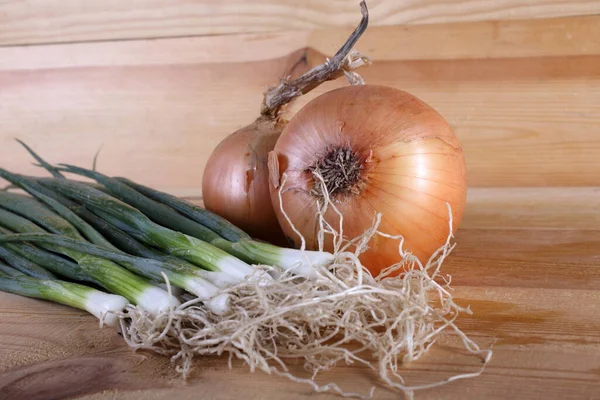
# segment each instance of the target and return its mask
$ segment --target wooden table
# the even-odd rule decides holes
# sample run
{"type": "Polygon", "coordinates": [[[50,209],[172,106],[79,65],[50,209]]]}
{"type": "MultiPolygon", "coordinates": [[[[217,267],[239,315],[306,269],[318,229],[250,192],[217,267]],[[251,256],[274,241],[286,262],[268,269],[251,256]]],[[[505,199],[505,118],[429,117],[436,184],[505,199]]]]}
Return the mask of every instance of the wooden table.
{"type": "MultiPolygon", "coordinates": [[[[572,197],[585,196],[590,202],[580,202],[578,209],[560,212],[561,204],[552,198],[552,191],[544,190],[528,193],[527,202],[505,195],[491,202],[489,190],[474,190],[464,228],[457,235],[457,247],[444,269],[453,276],[457,303],[471,305],[473,316],[460,317],[458,326],[484,348],[492,346],[493,356],[481,377],[453,382],[443,387],[416,393],[416,399],[598,399],[600,395],[600,254],[600,232],[591,225],[584,227],[586,221],[598,222],[597,201],[600,189],[570,191],[572,197]],[[545,227],[530,227],[542,223],[545,227]]],[[[332,395],[315,395],[305,386],[258,372],[251,374],[246,367],[238,363],[229,371],[226,359],[199,359],[191,379],[185,384],[172,369],[167,358],[143,352],[133,353],[115,332],[109,329],[99,330],[93,317],[66,307],[0,293],[0,383],[2,399],[60,399],[69,395],[89,399],[191,399],[195,398],[234,399],[245,397],[277,399],[336,398],[332,395]]],[[[466,355],[453,339],[435,346],[424,358],[406,368],[406,376],[414,382],[431,382],[457,373],[476,371],[480,364],[478,357],[466,355]]],[[[341,366],[328,376],[350,391],[365,391],[373,383],[374,373],[358,366],[341,366]]],[[[399,394],[380,386],[374,398],[398,398],[399,394]]]]}
{"type": "MultiPolygon", "coordinates": [[[[443,269],[452,276],[458,303],[471,306],[474,316],[462,316],[456,323],[484,348],[492,347],[494,355],[481,376],[418,393],[416,399],[600,399],[600,161],[600,22],[598,1],[570,1],[557,8],[542,0],[531,2],[531,15],[515,1],[481,2],[481,6],[465,8],[462,20],[437,0],[424,13],[411,7],[397,13],[387,12],[393,3],[384,0],[373,7],[373,25],[356,46],[373,59],[374,65],[361,71],[367,82],[391,85],[414,93],[439,110],[453,126],[466,152],[470,190],[466,216],[456,238],[458,245],[443,269]],[[447,22],[429,25],[397,25],[406,21],[447,22]],[[473,21],[490,15],[500,21],[473,21]],[[534,15],[554,18],[527,19],[534,15]]],[[[19,9],[23,2],[8,1],[6,22],[0,21],[0,87],[0,166],[24,173],[39,173],[12,138],[20,137],[52,161],[87,165],[102,145],[98,168],[109,174],[123,175],[161,189],[197,200],[205,161],[214,147],[227,134],[252,121],[258,111],[262,90],[300,59],[305,70],[332,55],[358,20],[344,17],[331,24],[299,19],[289,10],[284,13],[294,31],[285,30],[285,24],[264,22],[269,33],[257,33],[260,22],[249,13],[234,26],[218,26],[218,20],[185,26],[185,13],[177,12],[167,24],[154,23],[152,12],[120,11],[116,2],[105,2],[112,13],[102,14],[97,8],[75,10],[58,1],[54,13],[19,9]],[[223,36],[195,36],[209,33],[237,33],[223,36]],[[33,22],[47,20],[46,32],[33,22]]],[[[93,317],[62,306],[0,293],[0,399],[221,399],[338,398],[332,395],[314,395],[308,387],[260,373],[251,374],[239,363],[229,370],[225,359],[200,359],[188,383],[182,382],[165,357],[129,350],[119,335],[108,329],[99,330],[93,317]]],[[[426,382],[477,369],[481,361],[462,352],[450,337],[405,371],[409,382],[426,382]]],[[[373,373],[357,366],[338,367],[331,377],[348,390],[365,390],[375,382],[373,373]]],[[[325,85],[293,106],[292,113],[317,94],[345,83],[337,82],[325,85]]],[[[399,398],[398,393],[379,386],[375,398],[399,398]]],[[[157,1],[153,9],[168,12],[157,1]]]]}

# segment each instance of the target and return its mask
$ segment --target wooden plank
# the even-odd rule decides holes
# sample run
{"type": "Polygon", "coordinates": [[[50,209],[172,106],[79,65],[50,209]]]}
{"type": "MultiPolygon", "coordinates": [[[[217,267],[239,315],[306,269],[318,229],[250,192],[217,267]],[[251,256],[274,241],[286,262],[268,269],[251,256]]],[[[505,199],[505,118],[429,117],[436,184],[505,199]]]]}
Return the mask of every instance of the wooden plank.
{"type": "MultiPolygon", "coordinates": [[[[457,239],[459,246],[442,271],[453,275],[454,297],[462,306],[470,305],[474,315],[459,317],[458,326],[485,348],[493,347],[494,355],[482,376],[418,393],[416,399],[532,399],[592,399],[600,390],[600,293],[597,289],[600,281],[600,262],[592,248],[582,254],[580,243],[588,241],[597,243],[599,232],[556,230],[510,230],[488,229],[483,230],[465,229],[457,239]],[[581,277],[582,264],[588,281],[597,283],[593,288],[581,277]],[[476,277],[471,276],[476,263],[481,273],[476,277]],[[548,247],[555,248],[553,258],[548,255],[548,247]]],[[[178,378],[166,358],[143,352],[132,353],[117,334],[107,329],[98,330],[93,318],[66,307],[0,293],[0,373],[0,390],[11,398],[60,398],[68,394],[87,400],[122,399],[185,399],[191,396],[231,399],[241,396],[277,399],[284,393],[291,399],[336,399],[330,395],[314,395],[309,388],[274,376],[270,377],[258,372],[252,374],[238,361],[230,371],[225,358],[209,358],[198,362],[190,380],[185,383],[178,378]],[[62,378],[69,384],[57,384],[62,378]]],[[[424,358],[402,369],[409,383],[426,383],[461,372],[477,371],[479,359],[461,352],[455,337],[447,335],[424,358]]],[[[349,390],[366,391],[375,382],[373,373],[357,365],[336,367],[327,377],[349,390]]],[[[398,398],[398,393],[379,386],[375,398],[398,398]]],[[[300,371],[301,366],[294,366],[293,371],[300,371]]]]}
{"type": "MultiPolygon", "coordinates": [[[[600,47],[600,28],[598,24],[599,15],[562,18],[488,21],[399,26],[370,27],[358,43],[357,47],[376,60],[423,60],[531,57],[577,55],[596,55],[600,47]]],[[[333,30],[316,30],[310,40],[310,47],[324,54],[330,54],[337,49],[337,44],[345,40],[346,30],[337,29],[333,30]]]]}
{"type": "MultiPolygon", "coordinates": [[[[545,229],[525,228],[513,229],[496,227],[483,229],[459,229],[456,235],[456,247],[446,267],[447,271],[458,284],[482,287],[511,287],[528,288],[596,290],[600,289],[600,257],[598,252],[600,237],[600,230],[560,229],[545,229]]],[[[546,219],[554,219],[553,214],[547,214],[546,219]]],[[[562,215],[559,210],[555,215],[562,215]]]]}
{"type": "Polygon", "coordinates": [[[597,230],[600,225],[600,187],[592,187],[569,188],[561,187],[507,188],[471,188],[468,192],[467,205],[463,219],[461,229],[471,229],[475,228],[484,229],[560,229],[597,230]]]}
{"type": "Polygon", "coordinates": [[[123,345],[123,339],[112,329],[99,329],[97,321],[86,313],[64,306],[0,292],[0,368],[0,390],[3,399],[62,399],[78,395],[83,391],[97,392],[119,389],[147,389],[166,385],[156,385],[156,381],[180,377],[177,373],[169,368],[169,359],[162,357],[156,357],[141,353],[135,353],[123,345]],[[29,384],[22,385],[23,380],[29,384]]]}
{"type": "MultiPolygon", "coordinates": [[[[355,24],[359,17],[357,2],[325,2],[314,0],[299,2],[291,0],[263,0],[259,2],[250,2],[243,0],[205,0],[193,2],[183,1],[148,0],[134,3],[115,0],[82,3],[76,0],[55,0],[51,1],[31,0],[23,1],[10,0],[0,3],[0,45],[67,42],[223,34],[323,28],[328,27],[347,27],[355,24]]],[[[484,20],[507,20],[596,14],[600,12],[600,3],[595,0],[528,0],[525,4],[519,0],[480,0],[476,2],[465,0],[455,0],[451,2],[440,0],[411,1],[381,0],[368,3],[373,25],[392,25],[424,23],[458,22],[484,20]]]]}
{"type": "Polygon", "coordinates": [[[471,229],[457,232],[457,239],[460,243],[461,249],[456,248],[456,256],[468,257],[475,260],[505,259],[515,261],[526,261],[557,264],[572,264],[579,265],[583,264],[594,265],[600,261],[600,256],[598,244],[600,239],[600,230],[590,231],[581,230],[511,229],[471,229]]]}
{"type": "MultiPolygon", "coordinates": [[[[488,21],[461,23],[378,27],[371,24],[356,47],[377,61],[499,58],[600,55],[600,16],[582,16],[577,17],[530,20],[488,21]]],[[[330,28],[308,31],[289,31],[221,36],[173,38],[150,40],[62,44],[39,46],[22,46],[0,47],[0,70],[6,70],[81,67],[223,63],[262,61],[286,56],[296,49],[309,48],[318,53],[332,55],[346,39],[351,28],[330,28]]]]}
{"type": "MultiPolygon", "coordinates": [[[[109,174],[122,174],[173,193],[199,195],[203,169],[210,152],[226,135],[251,122],[257,116],[263,90],[278,79],[290,65],[301,57],[301,52],[286,57],[254,62],[90,67],[0,71],[0,155],[4,167],[33,174],[38,170],[30,165],[29,158],[12,139],[18,136],[43,153],[52,155],[52,161],[90,165],[95,152],[103,145],[99,166],[109,174]]],[[[469,185],[475,187],[598,186],[600,139],[596,133],[600,115],[600,56],[582,56],[468,60],[378,61],[362,71],[367,83],[388,85],[411,92],[432,105],[452,124],[465,150],[469,185]]],[[[322,86],[311,95],[301,98],[290,110],[290,115],[315,95],[346,83],[339,80],[322,86]]],[[[324,55],[308,52],[308,65],[314,65],[324,59],[324,55]]]]}

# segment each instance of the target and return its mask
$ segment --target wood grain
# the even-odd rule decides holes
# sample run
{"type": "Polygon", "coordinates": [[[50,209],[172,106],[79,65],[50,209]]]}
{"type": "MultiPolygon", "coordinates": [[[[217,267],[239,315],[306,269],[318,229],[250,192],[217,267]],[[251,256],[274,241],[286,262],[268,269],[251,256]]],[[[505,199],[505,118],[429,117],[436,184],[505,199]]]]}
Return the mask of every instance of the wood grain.
{"type": "MultiPolygon", "coordinates": [[[[582,252],[582,242],[597,243],[600,231],[464,229],[457,238],[458,247],[443,270],[453,276],[454,295],[458,304],[471,306],[474,315],[461,317],[457,324],[484,348],[491,346],[494,352],[491,362],[480,377],[451,383],[443,387],[419,392],[415,399],[593,399],[600,391],[600,261],[593,246],[582,252]]],[[[232,400],[242,395],[276,400],[284,392],[289,399],[337,399],[331,395],[313,395],[309,387],[259,373],[252,374],[236,361],[232,370],[228,370],[226,359],[212,358],[199,361],[191,379],[184,385],[162,357],[143,352],[130,352],[117,334],[107,329],[98,330],[92,317],[62,306],[0,293],[0,372],[0,389],[12,399],[34,398],[34,393],[67,393],[70,389],[80,399],[185,399],[198,396],[232,400]],[[55,377],[64,377],[61,370],[81,365],[79,374],[71,375],[71,385],[58,385],[55,377]]],[[[426,383],[461,372],[477,371],[479,358],[461,352],[456,337],[448,334],[422,359],[406,367],[402,372],[410,383],[426,383]]],[[[398,398],[398,393],[385,388],[376,382],[372,373],[358,366],[340,366],[327,375],[348,390],[365,390],[373,384],[378,386],[375,399],[398,398]]]]}
{"type": "Polygon", "coordinates": [[[600,225],[600,187],[581,187],[577,188],[551,187],[515,188],[503,187],[501,188],[471,188],[468,192],[468,205],[462,225],[463,229],[558,229],[581,230],[597,230],[600,225]]]}
{"type": "MultiPolygon", "coordinates": [[[[416,399],[591,399],[600,400],[600,164],[595,157],[600,153],[600,15],[599,1],[533,0],[378,1],[370,2],[371,26],[356,47],[374,59],[374,65],[361,71],[368,83],[386,84],[412,92],[439,110],[454,127],[466,153],[470,189],[464,221],[456,235],[457,247],[442,270],[451,275],[457,301],[472,308],[474,315],[461,317],[457,324],[483,347],[493,346],[493,359],[481,376],[418,393],[416,399]],[[444,24],[416,25],[412,23],[440,21],[444,24]]],[[[41,174],[13,139],[20,137],[51,161],[89,166],[96,151],[102,147],[98,167],[108,174],[121,175],[199,201],[203,168],[208,156],[220,139],[256,118],[264,88],[276,82],[297,61],[304,60],[303,69],[321,62],[338,48],[358,20],[354,2],[337,2],[270,0],[254,3],[238,1],[190,1],[99,2],[11,0],[0,2],[0,45],[43,43],[48,45],[0,47],[0,161],[3,168],[25,173],[41,174]],[[174,36],[238,33],[224,36],[180,37],[174,36]],[[94,43],[55,43],[112,40],[94,43]]],[[[339,399],[332,395],[314,395],[309,387],[248,370],[237,361],[229,371],[226,358],[200,359],[189,381],[183,383],[166,357],[129,350],[120,336],[110,329],[99,329],[93,317],[67,307],[0,293],[0,399],[7,400],[79,398],[89,400],[136,399],[242,398],[339,399]]],[[[402,369],[409,383],[424,383],[479,369],[480,359],[464,353],[456,337],[448,334],[422,359],[402,369]]],[[[398,393],[378,384],[373,373],[354,364],[337,368],[328,376],[348,390],[363,391],[377,384],[376,399],[399,398],[398,393]]],[[[326,85],[290,107],[290,116],[315,95],[345,83],[340,81],[326,85]]]]}
{"type": "MultiPolygon", "coordinates": [[[[299,2],[291,0],[263,0],[255,3],[244,0],[210,0],[186,1],[146,0],[142,2],[126,2],[115,0],[105,0],[101,2],[83,2],[76,0],[8,0],[0,3],[0,45],[153,38],[198,35],[207,35],[288,30],[300,30],[354,25],[360,18],[357,1],[324,2],[317,0],[299,2]]],[[[600,10],[600,3],[595,0],[455,0],[451,1],[435,0],[379,0],[368,2],[373,25],[399,25],[421,23],[462,22],[466,21],[526,19],[597,14],[600,10]]]]}
{"type": "Polygon", "coordinates": [[[62,305],[0,293],[0,387],[1,399],[34,399],[45,400],[71,398],[85,393],[119,389],[135,390],[167,386],[163,384],[157,386],[156,381],[178,378],[178,374],[169,368],[168,359],[141,353],[135,353],[123,346],[123,340],[113,329],[99,329],[97,321],[86,313],[62,305]]]}
{"type": "MultiPolygon", "coordinates": [[[[97,53],[92,46],[87,53],[78,45],[53,46],[39,53],[38,46],[20,50],[13,69],[6,61],[0,71],[0,156],[4,167],[29,173],[37,172],[12,138],[20,137],[53,161],[90,165],[94,154],[103,145],[99,166],[109,174],[121,174],[179,195],[199,195],[203,168],[209,154],[220,140],[256,117],[264,88],[276,82],[289,66],[306,55],[308,66],[322,62],[326,54],[291,46],[285,54],[281,43],[277,52],[243,61],[217,52],[216,61],[185,56],[195,46],[186,39],[172,39],[183,45],[161,48],[170,55],[160,62],[152,52],[158,49],[152,41],[140,41],[132,48],[116,43],[103,43],[97,53]],[[122,63],[119,55],[135,47],[137,56],[125,57],[122,63]],[[32,61],[29,69],[24,62],[26,51],[32,61]],[[45,60],[45,51],[58,52],[45,60]],[[71,55],[75,61],[69,66],[71,55]]],[[[510,46],[504,44],[508,33],[501,35],[490,49],[497,57],[488,58],[483,45],[474,45],[468,58],[431,59],[397,59],[396,37],[379,43],[373,65],[361,71],[368,83],[388,85],[412,92],[439,110],[453,126],[465,150],[470,187],[507,187],[598,186],[600,139],[596,134],[600,116],[600,53],[599,35],[585,37],[586,28],[599,30],[600,17],[588,17],[587,24],[577,32],[579,55],[566,52],[566,42],[558,42],[556,55],[552,55],[551,41],[542,41],[541,52],[531,57],[522,56],[525,49],[533,47],[533,38],[541,32],[544,21],[534,21],[529,32],[524,22],[517,31],[525,38],[523,48],[515,35],[510,46]]],[[[280,40],[270,37],[253,41],[245,37],[232,36],[218,40],[230,40],[229,48],[244,48],[244,54],[259,53],[265,43],[280,40]]],[[[310,95],[302,98],[290,110],[290,115],[310,99],[322,92],[345,83],[341,80],[323,86],[310,95]]],[[[477,23],[483,33],[493,30],[494,23],[477,23]]],[[[198,42],[199,54],[208,49],[205,42],[198,42]]],[[[502,32],[512,31],[506,26],[502,32]]],[[[328,43],[341,43],[332,39],[328,43]]]]}
{"type": "MultiPolygon", "coordinates": [[[[429,60],[566,56],[600,55],[600,25],[598,16],[582,16],[578,17],[531,20],[489,21],[462,23],[376,27],[371,24],[356,47],[375,60],[389,61],[404,60],[429,60]]],[[[199,37],[192,37],[106,42],[0,47],[0,70],[25,70],[49,68],[187,64],[228,63],[263,61],[287,56],[296,49],[310,48],[317,53],[333,55],[351,32],[349,27],[310,30],[199,37]]]]}

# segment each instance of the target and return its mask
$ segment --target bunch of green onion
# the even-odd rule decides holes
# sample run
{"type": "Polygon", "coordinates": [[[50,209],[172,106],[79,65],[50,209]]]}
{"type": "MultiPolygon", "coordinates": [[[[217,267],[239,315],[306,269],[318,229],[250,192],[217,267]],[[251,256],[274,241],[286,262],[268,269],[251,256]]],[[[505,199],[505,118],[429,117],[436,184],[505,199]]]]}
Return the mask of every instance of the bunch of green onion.
{"type": "Polygon", "coordinates": [[[228,313],[231,294],[224,290],[247,280],[254,280],[258,284],[268,284],[273,274],[288,273],[306,279],[318,278],[315,267],[330,264],[334,255],[324,252],[295,250],[257,241],[226,220],[202,208],[173,196],[122,178],[113,178],[95,171],[70,165],[52,166],[22,143],[34,158],[54,176],[46,178],[23,176],[0,168],[0,176],[28,195],[0,190],[0,290],[61,303],[87,311],[111,325],[116,323],[116,316],[130,303],[154,316],[180,305],[183,298],[195,297],[204,303],[206,309],[216,314],[228,313]],[[96,184],[65,178],[64,171],[96,180],[96,184]]]}
{"type": "Polygon", "coordinates": [[[30,276],[6,265],[0,263],[0,290],[29,297],[43,299],[66,305],[86,311],[103,321],[107,326],[117,326],[117,313],[121,312],[128,303],[127,299],[119,295],[109,294],[84,285],[53,278],[41,278],[30,276]]]}

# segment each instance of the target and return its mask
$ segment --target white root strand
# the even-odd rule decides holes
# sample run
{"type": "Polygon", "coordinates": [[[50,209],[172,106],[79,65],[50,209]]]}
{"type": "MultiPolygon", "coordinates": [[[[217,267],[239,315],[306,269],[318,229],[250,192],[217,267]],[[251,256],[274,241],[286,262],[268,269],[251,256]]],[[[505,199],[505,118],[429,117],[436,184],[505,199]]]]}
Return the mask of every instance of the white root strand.
{"type": "MultiPolygon", "coordinates": [[[[480,375],[491,357],[491,350],[483,350],[454,323],[461,313],[470,313],[469,309],[458,306],[451,296],[450,277],[439,275],[442,264],[453,248],[452,213],[449,206],[449,233],[447,241],[424,265],[414,256],[402,248],[403,240],[401,236],[394,237],[378,231],[382,215],[376,215],[372,227],[359,237],[347,241],[342,234],[342,225],[336,230],[324,220],[324,214],[330,207],[343,219],[324,189],[325,195],[318,207],[321,247],[327,234],[333,236],[335,247],[335,261],[328,267],[318,267],[318,280],[304,280],[285,272],[266,285],[244,282],[222,291],[231,294],[231,311],[223,315],[214,315],[199,301],[192,300],[154,318],[132,306],[121,319],[123,336],[132,349],[146,349],[171,356],[173,361],[179,361],[178,370],[188,376],[194,357],[228,355],[230,369],[234,357],[243,361],[252,372],[256,370],[285,377],[295,382],[308,384],[317,392],[330,392],[346,397],[372,398],[375,387],[362,394],[346,392],[335,383],[317,384],[320,374],[343,362],[347,364],[360,363],[379,376],[382,382],[403,392],[407,398],[412,398],[415,391],[440,386],[452,381],[480,375]],[[422,357],[446,330],[459,338],[467,351],[482,358],[482,365],[478,372],[459,374],[437,382],[410,386],[399,373],[400,367],[422,357]],[[384,270],[380,276],[374,277],[361,264],[358,257],[377,234],[399,240],[400,261],[384,270]],[[294,359],[302,360],[309,377],[301,377],[291,372],[286,361],[294,359]],[[398,277],[389,275],[400,270],[398,277]]],[[[280,190],[280,204],[286,177],[284,174],[280,190]]]]}

